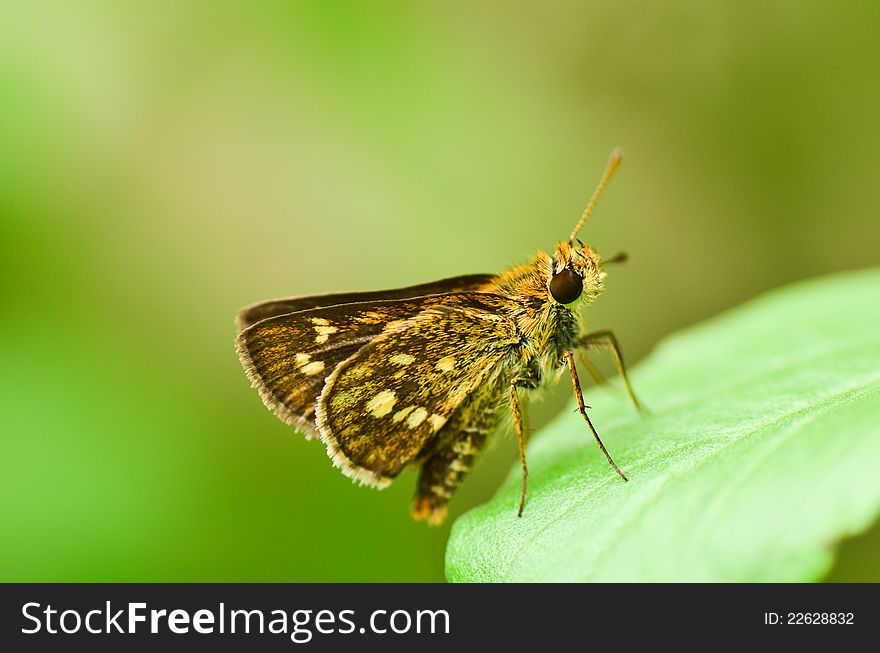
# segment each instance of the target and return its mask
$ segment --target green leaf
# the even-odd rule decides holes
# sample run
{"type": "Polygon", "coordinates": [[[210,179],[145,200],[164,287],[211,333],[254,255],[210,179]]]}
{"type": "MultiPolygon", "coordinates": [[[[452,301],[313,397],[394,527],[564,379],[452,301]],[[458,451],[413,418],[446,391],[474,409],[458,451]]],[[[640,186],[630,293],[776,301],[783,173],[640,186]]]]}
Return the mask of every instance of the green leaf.
{"type": "Polygon", "coordinates": [[[467,513],[454,524],[447,548],[446,569],[450,581],[803,581],[819,579],[831,566],[837,541],[867,528],[880,512],[880,271],[873,270],[817,280],[776,291],[664,341],[633,373],[633,385],[652,412],[639,418],[620,390],[589,389],[587,402],[593,406],[591,417],[613,457],[631,480],[625,484],[609,467],[577,414],[567,411],[528,444],[529,494],[523,518],[515,516],[521,483],[518,464],[491,502],[467,513]]]}

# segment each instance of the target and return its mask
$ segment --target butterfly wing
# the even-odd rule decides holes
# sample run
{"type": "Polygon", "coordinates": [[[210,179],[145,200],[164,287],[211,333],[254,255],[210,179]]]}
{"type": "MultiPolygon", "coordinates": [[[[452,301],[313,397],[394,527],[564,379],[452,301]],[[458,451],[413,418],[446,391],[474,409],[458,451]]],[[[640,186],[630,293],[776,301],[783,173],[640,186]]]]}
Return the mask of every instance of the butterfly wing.
{"type": "Polygon", "coordinates": [[[496,295],[469,293],[437,296],[418,315],[388,326],[382,333],[337,367],[327,379],[316,406],[316,421],[321,438],[334,462],[349,476],[369,485],[384,487],[406,466],[428,452],[446,423],[477,387],[496,382],[503,368],[499,363],[521,340],[514,323],[506,314],[511,310],[510,301],[496,295]]]}
{"type": "Polygon", "coordinates": [[[269,317],[249,326],[240,332],[236,341],[237,351],[245,370],[266,406],[285,422],[295,425],[310,438],[318,436],[314,420],[315,403],[324,386],[325,379],[337,365],[351,356],[381,333],[388,324],[403,321],[419,313],[424,306],[421,300],[393,300],[334,305],[269,317]]]}
{"type": "Polygon", "coordinates": [[[433,282],[397,289],[382,291],[343,293],[286,298],[261,302],[243,308],[238,314],[236,321],[238,332],[264,319],[306,310],[344,304],[402,299],[407,299],[445,293],[474,292],[486,291],[490,286],[494,275],[482,274],[474,274],[445,279],[433,282]]]}

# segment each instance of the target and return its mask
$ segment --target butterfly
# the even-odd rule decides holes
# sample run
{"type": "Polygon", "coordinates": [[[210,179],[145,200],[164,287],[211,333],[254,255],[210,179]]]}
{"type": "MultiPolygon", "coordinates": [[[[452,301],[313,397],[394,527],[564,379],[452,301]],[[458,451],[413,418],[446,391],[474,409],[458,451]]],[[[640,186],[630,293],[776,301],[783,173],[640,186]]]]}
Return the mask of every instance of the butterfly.
{"type": "Polygon", "coordinates": [[[265,301],[244,308],[238,313],[236,347],[243,367],[265,405],[283,421],[324,444],[333,464],[354,480],[379,489],[388,486],[408,465],[421,467],[411,514],[416,519],[439,525],[445,518],[448,502],[471,469],[480,451],[505,414],[511,415],[518,442],[522,471],[522,489],[517,515],[522,516],[526,499],[528,474],[521,395],[536,391],[569,370],[580,413],[612,468],[626,481],[626,477],[606,450],[587,413],[576,366],[575,352],[610,348],[632,402],[641,408],[629,382],[618,342],[612,331],[586,331],[583,314],[605,288],[605,264],[622,260],[620,256],[605,260],[576,237],[621,163],[622,152],[615,150],[587,207],[568,239],[559,243],[552,253],[541,252],[531,261],[498,274],[473,274],[387,291],[327,294],[265,301]]]}

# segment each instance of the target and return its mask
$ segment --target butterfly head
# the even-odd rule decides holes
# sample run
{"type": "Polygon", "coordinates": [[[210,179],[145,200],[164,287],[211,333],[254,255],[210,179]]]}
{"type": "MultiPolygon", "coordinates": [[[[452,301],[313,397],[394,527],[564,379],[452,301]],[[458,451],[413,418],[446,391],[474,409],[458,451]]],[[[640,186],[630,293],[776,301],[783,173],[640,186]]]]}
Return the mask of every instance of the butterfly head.
{"type": "Polygon", "coordinates": [[[590,303],[599,295],[604,288],[605,273],[602,268],[602,259],[589,247],[576,237],[588,219],[609,182],[619,167],[623,154],[620,149],[615,149],[611,155],[598,185],[586,208],[567,241],[560,242],[556,247],[548,280],[548,291],[553,300],[558,304],[569,305],[579,301],[590,303]]]}
{"type": "Polygon", "coordinates": [[[577,302],[592,303],[604,288],[606,274],[602,268],[601,259],[590,247],[579,241],[575,245],[565,241],[557,245],[548,274],[547,288],[551,298],[558,304],[571,305],[577,302]]]}

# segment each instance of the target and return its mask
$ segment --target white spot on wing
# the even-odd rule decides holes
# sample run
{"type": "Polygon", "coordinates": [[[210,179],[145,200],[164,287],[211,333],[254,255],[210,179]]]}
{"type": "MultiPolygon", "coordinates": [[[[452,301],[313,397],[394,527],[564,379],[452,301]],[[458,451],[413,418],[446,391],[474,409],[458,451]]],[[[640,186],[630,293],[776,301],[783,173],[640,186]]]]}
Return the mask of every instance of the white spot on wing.
{"type": "Polygon", "coordinates": [[[452,356],[447,356],[440,359],[437,363],[435,367],[438,370],[446,372],[450,372],[454,370],[455,366],[455,358],[452,356]]]}
{"type": "Polygon", "coordinates": [[[439,431],[447,421],[447,418],[441,415],[437,414],[432,414],[428,419],[434,431],[439,431]]]}
{"type": "Polygon", "coordinates": [[[329,339],[329,335],[337,332],[339,327],[331,326],[326,326],[327,319],[326,321],[321,318],[313,318],[313,321],[320,319],[322,320],[324,324],[319,324],[313,327],[317,334],[315,341],[316,343],[321,344],[325,342],[329,339]]]}
{"type": "Polygon", "coordinates": [[[324,362],[320,361],[315,361],[304,365],[301,369],[301,373],[308,375],[316,375],[324,370],[324,362]]]}
{"type": "Polygon", "coordinates": [[[406,423],[408,427],[412,428],[416,428],[426,419],[428,415],[428,411],[421,407],[416,407],[409,416],[406,423]]]}
{"type": "Polygon", "coordinates": [[[415,357],[411,355],[403,353],[399,353],[392,356],[389,360],[393,363],[406,366],[410,364],[415,361],[415,357]]]}
{"type": "Polygon", "coordinates": [[[366,407],[369,412],[376,418],[380,418],[390,413],[397,400],[394,391],[384,390],[377,394],[367,402],[366,407]]]}

